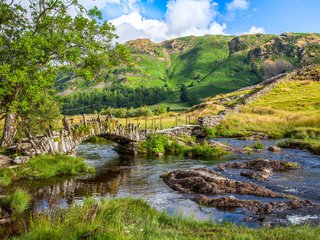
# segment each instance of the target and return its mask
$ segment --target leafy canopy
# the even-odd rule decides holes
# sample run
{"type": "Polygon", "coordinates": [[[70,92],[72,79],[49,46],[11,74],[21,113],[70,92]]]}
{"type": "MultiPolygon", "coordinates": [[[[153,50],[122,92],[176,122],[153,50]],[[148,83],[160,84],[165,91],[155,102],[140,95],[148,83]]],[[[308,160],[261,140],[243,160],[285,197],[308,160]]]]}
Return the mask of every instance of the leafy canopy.
{"type": "Polygon", "coordinates": [[[0,0],[0,112],[14,112],[22,116],[30,113],[37,106],[44,103],[43,98],[52,94],[53,84],[57,77],[58,73],[66,72],[74,78],[79,77],[89,80],[104,78],[107,73],[113,66],[129,62],[129,53],[125,47],[115,42],[116,36],[114,32],[115,28],[110,23],[101,20],[101,13],[95,8],[88,11],[78,4],[77,0],[30,0],[29,6],[22,6],[15,1],[9,2],[0,0]]]}

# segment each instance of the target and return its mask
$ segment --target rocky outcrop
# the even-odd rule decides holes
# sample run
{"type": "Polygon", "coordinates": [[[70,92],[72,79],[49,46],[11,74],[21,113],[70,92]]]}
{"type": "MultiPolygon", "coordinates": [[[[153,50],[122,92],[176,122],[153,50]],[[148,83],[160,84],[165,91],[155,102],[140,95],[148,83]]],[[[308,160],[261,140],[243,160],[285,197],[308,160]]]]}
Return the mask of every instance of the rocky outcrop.
{"type": "Polygon", "coordinates": [[[200,195],[197,200],[202,205],[215,207],[220,209],[231,210],[237,208],[244,208],[248,210],[257,215],[262,215],[271,214],[276,211],[292,210],[301,208],[302,207],[315,207],[316,205],[308,200],[304,200],[294,199],[289,201],[273,202],[264,202],[252,200],[241,200],[234,197],[212,198],[206,196],[200,195]]]}
{"type": "Polygon", "coordinates": [[[214,171],[208,169],[202,168],[192,169],[178,170],[171,172],[167,175],[163,177],[164,182],[173,189],[182,193],[189,193],[212,194],[217,194],[221,195],[226,194],[232,194],[251,195],[255,196],[277,198],[282,198],[286,195],[276,193],[266,188],[253,183],[247,182],[238,181],[229,179],[214,171]]]}
{"type": "Polygon", "coordinates": [[[281,172],[300,168],[299,164],[292,162],[281,161],[277,160],[257,159],[258,160],[254,160],[245,162],[235,162],[231,163],[221,164],[216,168],[221,171],[226,171],[227,168],[244,169],[252,170],[250,171],[241,172],[241,175],[249,178],[259,180],[257,181],[262,181],[266,180],[272,176],[274,171],[275,172],[281,172]]]}

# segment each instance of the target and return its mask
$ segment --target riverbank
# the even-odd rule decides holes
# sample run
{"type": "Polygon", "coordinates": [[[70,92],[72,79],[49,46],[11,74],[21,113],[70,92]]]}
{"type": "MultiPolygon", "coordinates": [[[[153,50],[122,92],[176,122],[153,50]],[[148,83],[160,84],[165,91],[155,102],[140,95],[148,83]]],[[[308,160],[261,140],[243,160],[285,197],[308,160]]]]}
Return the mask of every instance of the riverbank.
{"type": "Polygon", "coordinates": [[[310,239],[317,239],[320,233],[320,227],[300,226],[292,226],[292,227],[268,229],[269,228],[251,229],[231,224],[217,224],[206,221],[198,221],[176,216],[172,217],[164,213],[159,213],[143,201],[129,198],[102,201],[100,204],[91,199],[86,200],[83,206],[75,206],[51,216],[45,215],[36,215],[31,218],[30,227],[15,239],[122,239],[208,239],[264,239],[268,240],[277,239],[289,239],[293,240],[310,239]]]}
{"type": "Polygon", "coordinates": [[[94,171],[92,168],[88,167],[83,158],[59,154],[53,155],[41,155],[33,157],[26,162],[19,165],[15,165],[1,169],[0,172],[0,186],[4,187],[10,185],[13,181],[24,180],[34,180],[45,179],[50,178],[55,176],[70,175],[77,175],[87,173],[91,173],[94,171]]]}

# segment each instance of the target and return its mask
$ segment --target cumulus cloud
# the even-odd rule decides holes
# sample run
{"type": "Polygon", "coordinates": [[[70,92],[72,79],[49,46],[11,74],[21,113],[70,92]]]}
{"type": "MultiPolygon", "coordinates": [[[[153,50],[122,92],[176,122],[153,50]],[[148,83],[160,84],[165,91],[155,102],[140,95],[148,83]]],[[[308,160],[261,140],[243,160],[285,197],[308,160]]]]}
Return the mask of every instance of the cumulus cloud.
{"type": "Polygon", "coordinates": [[[246,0],[234,0],[232,1],[233,2],[227,3],[226,7],[227,5],[227,10],[230,11],[241,10],[245,10],[249,8],[249,2],[246,0]]]}
{"type": "Polygon", "coordinates": [[[262,27],[260,27],[252,26],[247,33],[250,34],[265,33],[266,32],[264,28],[262,27]]]}
{"type": "Polygon", "coordinates": [[[167,10],[165,16],[165,20],[147,19],[142,16],[138,10],[111,20],[111,23],[116,26],[119,37],[119,41],[122,42],[138,38],[149,38],[154,41],[157,42],[172,38],[190,35],[194,35],[198,36],[206,34],[226,34],[226,24],[220,24],[213,20],[217,13],[216,8],[217,4],[213,3],[209,0],[170,0],[167,5],[167,10]]]}

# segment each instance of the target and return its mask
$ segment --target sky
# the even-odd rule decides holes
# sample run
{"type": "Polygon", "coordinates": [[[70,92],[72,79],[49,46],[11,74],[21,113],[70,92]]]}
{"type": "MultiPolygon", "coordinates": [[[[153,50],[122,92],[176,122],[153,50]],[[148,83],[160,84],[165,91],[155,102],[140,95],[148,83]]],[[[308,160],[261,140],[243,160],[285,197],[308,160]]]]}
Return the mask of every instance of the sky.
{"type": "Polygon", "coordinates": [[[122,43],[139,38],[148,38],[155,42],[159,42],[174,38],[192,35],[199,36],[207,34],[223,34],[234,35],[264,33],[280,34],[284,32],[313,32],[320,33],[320,0],[77,0],[88,9],[97,6],[101,11],[103,15],[103,19],[109,21],[115,25],[119,37],[118,41],[122,43]]]}

